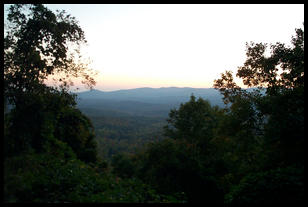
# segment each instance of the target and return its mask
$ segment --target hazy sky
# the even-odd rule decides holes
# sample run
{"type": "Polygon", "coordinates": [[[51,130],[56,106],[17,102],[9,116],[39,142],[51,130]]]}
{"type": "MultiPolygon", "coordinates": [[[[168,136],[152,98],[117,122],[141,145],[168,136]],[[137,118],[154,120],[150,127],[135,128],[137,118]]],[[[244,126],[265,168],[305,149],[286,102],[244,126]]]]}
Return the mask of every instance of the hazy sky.
{"type": "Polygon", "coordinates": [[[292,35],[295,35],[295,28],[303,28],[304,16],[304,4],[290,5],[286,4],[278,5],[245,5],[181,4],[177,5],[169,4],[140,5],[136,4],[128,5],[96,4],[74,4],[70,5],[60,4],[46,4],[52,11],[65,9],[71,15],[76,17],[85,33],[88,44],[83,50],[84,57],[89,57],[93,61],[92,67],[99,72],[96,88],[102,90],[112,90],[143,87],[166,87],[170,86],[203,88],[212,87],[214,79],[220,78],[220,74],[226,70],[235,70],[245,62],[245,43],[250,41],[257,42],[271,43],[280,42],[289,43],[292,35]]]}

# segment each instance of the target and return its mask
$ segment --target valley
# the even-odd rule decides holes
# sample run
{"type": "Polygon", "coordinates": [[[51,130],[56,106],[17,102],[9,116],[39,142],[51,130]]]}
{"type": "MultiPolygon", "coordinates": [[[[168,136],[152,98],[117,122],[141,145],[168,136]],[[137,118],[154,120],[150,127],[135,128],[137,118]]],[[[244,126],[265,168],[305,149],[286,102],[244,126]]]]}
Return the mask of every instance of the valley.
{"type": "Polygon", "coordinates": [[[209,100],[214,105],[224,106],[219,92],[212,88],[207,88],[203,89],[197,88],[186,88],[171,87],[167,88],[141,88],[108,92],[96,90],[77,93],[77,107],[90,118],[94,127],[98,146],[98,156],[102,159],[111,160],[112,156],[119,153],[134,153],[137,149],[141,148],[146,144],[150,142],[160,141],[164,138],[163,133],[163,126],[167,124],[166,120],[171,109],[178,108],[181,103],[187,102],[192,94],[198,97],[209,100]]]}

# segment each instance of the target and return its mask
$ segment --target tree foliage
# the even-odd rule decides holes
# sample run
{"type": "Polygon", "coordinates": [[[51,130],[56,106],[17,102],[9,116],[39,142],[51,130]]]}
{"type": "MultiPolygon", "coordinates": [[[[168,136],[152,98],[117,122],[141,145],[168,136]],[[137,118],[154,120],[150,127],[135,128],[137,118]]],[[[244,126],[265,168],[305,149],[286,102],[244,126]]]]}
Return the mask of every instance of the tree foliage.
{"type": "MultiPolygon", "coordinates": [[[[291,39],[292,46],[288,47],[285,44],[277,43],[270,46],[271,51],[269,56],[266,56],[267,45],[262,43],[254,44],[256,43],[247,44],[247,59],[242,67],[238,68],[237,76],[243,79],[243,83],[249,87],[259,87],[252,92],[249,92],[239,88],[233,81],[232,74],[228,71],[222,75],[221,79],[215,80],[214,87],[220,90],[226,100],[233,104],[230,108],[230,114],[234,114],[235,110],[239,114],[244,115],[243,111],[238,111],[243,104],[236,104],[240,100],[248,100],[251,113],[253,114],[249,115],[250,123],[255,125],[255,134],[260,135],[264,135],[264,140],[269,148],[279,148],[280,152],[275,151],[271,158],[276,157],[278,162],[290,163],[300,161],[295,154],[302,155],[303,151],[299,147],[301,142],[303,145],[304,135],[304,35],[304,31],[301,29],[296,29],[296,36],[291,39]],[[288,159],[288,154],[292,154],[288,159]],[[279,154],[278,158],[275,154],[279,154]]],[[[241,123],[249,123],[244,119],[241,123]]]]}
{"type": "Polygon", "coordinates": [[[19,202],[52,203],[115,203],[147,203],[168,202],[172,201],[177,202],[171,197],[166,197],[159,194],[148,185],[144,184],[141,180],[135,178],[127,179],[120,179],[112,174],[101,171],[98,167],[93,167],[71,157],[67,158],[46,153],[38,154],[25,154],[21,156],[17,156],[10,158],[5,161],[5,165],[4,180],[6,181],[4,187],[4,201],[11,203],[19,202]]]}
{"type": "Polygon", "coordinates": [[[23,5],[15,4],[10,7],[5,29],[4,44],[4,91],[10,103],[17,104],[20,95],[25,94],[22,92],[35,92],[44,82],[50,75],[56,74],[62,72],[66,76],[58,78],[64,88],[73,83],[70,80],[71,76],[76,77],[82,77],[89,86],[93,86],[95,82],[93,78],[87,74],[87,69],[85,65],[79,64],[76,60],[76,56],[79,52],[79,46],[86,42],[83,30],[79,26],[75,18],[68,15],[63,11],[55,14],[51,11],[42,5],[23,5]]]}
{"type": "Polygon", "coordinates": [[[217,118],[217,114],[219,113],[219,109],[216,107],[212,107],[209,102],[200,98],[196,101],[196,97],[192,95],[190,98],[190,101],[184,104],[181,104],[178,110],[174,109],[170,111],[169,116],[167,120],[168,124],[164,128],[164,133],[166,136],[176,140],[185,140],[188,144],[192,146],[197,154],[199,153],[196,151],[202,151],[203,154],[209,151],[210,142],[213,137],[214,133],[214,129],[216,128],[218,123],[217,118]]]}
{"type": "Polygon", "coordinates": [[[222,203],[223,199],[223,195],[215,176],[215,170],[213,165],[205,165],[202,159],[193,156],[190,146],[186,142],[170,139],[165,139],[157,143],[150,144],[144,153],[138,154],[135,159],[137,172],[136,173],[143,181],[151,185],[160,193],[164,195],[172,195],[176,197],[180,200],[184,200],[188,202],[197,203],[222,203]]]}
{"type": "Polygon", "coordinates": [[[267,44],[259,43],[253,43],[247,44],[247,58],[243,66],[239,67],[236,76],[243,80],[243,84],[254,89],[242,89],[234,83],[232,73],[228,71],[215,81],[214,85],[224,96],[225,103],[230,105],[226,109],[226,115],[220,126],[218,139],[230,150],[228,161],[237,165],[237,170],[230,168],[230,173],[236,177],[233,181],[231,192],[226,198],[232,203],[249,203],[280,202],[279,197],[284,197],[287,202],[297,202],[302,199],[301,195],[303,182],[300,177],[303,176],[302,166],[304,165],[304,44],[304,31],[296,28],[296,36],[292,38],[291,47],[281,43],[277,43],[270,46],[271,51],[268,56],[267,44]],[[292,181],[282,180],[275,182],[282,176],[279,172],[288,172],[291,165],[299,173],[289,179],[297,179],[295,186],[286,186],[292,181]],[[291,192],[288,187],[297,189],[291,192]],[[264,192],[260,189],[271,189],[264,192]],[[298,190],[299,194],[293,193],[298,190]]]}
{"type": "Polygon", "coordinates": [[[257,172],[246,175],[240,182],[239,185],[235,186],[225,197],[225,202],[229,204],[262,204],[290,204],[299,203],[304,200],[304,167],[292,166],[288,166],[290,167],[273,169],[268,171],[257,172]]]}
{"type": "Polygon", "coordinates": [[[78,63],[79,46],[86,42],[83,30],[79,26],[75,18],[65,13],[65,11],[54,13],[41,4],[29,5],[22,5],[16,4],[9,7],[8,15],[6,20],[4,42],[4,92],[5,102],[10,105],[11,111],[5,115],[6,119],[5,150],[5,155],[9,156],[29,150],[34,150],[38,152],[49,151],[48,147],[57,140],[61,140],[69,144],[80,159],[87,160],[95,160],[96,153],[93,130],[90,121],[76,109],[75,96],[68,92],[69,86],[72,85],[71,77],[81,77],[86,84],[91,87],[95,84],[94,79],[86,72],[90,71],[86,66],[78,63]],[[50,76],[58,73],[64,73],[65,77],[59,76],[60,88],[48,86],[44,83],[50,76]],[[65,122],[63,117],[71,117],[76,122],[65,122]],[[70,134],[63,132],[63,128],[70,129],[70,134]],[[74,126],[79,130],[72,130],[74,126]]]}

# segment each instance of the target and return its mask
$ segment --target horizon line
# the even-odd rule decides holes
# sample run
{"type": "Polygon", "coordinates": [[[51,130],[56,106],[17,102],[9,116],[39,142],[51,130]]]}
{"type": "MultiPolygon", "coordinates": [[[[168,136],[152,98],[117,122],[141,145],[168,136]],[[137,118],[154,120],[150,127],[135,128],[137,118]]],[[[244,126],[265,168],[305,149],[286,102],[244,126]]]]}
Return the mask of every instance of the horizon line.
{"type": "MultiPolygon", "coordinates": [[[[124,91],[128,90],[145,89],[160,89],[169,88],[173,88],[186,89],[184,88],[191,89],[213,89],[218,90],[220,89],[216,89],[213,87],[203,87],[205,88],[197,87],[180,87],[174,86],[171,86],[167,87],[142,87],[132,88],[120,89],[108,90],[96,89],[98,88],[87,89],[76,91],[70,91],[73,93],[79,93],[93,91],[97,90],[95,91],[109,92],[124,91]]],[[[251,88],[249,87],[245,88],[241,88],[243,89],[246,89],[251,88]]],[[[252,88],[256,88],[257,87],[250,87],[252,88]]]]}
{"type": "Polygon", "coordinates": [[[179,88],[184,89],[182,88],[198,89],[216,89],[213,87],[206,87],[202,88],[198,87],[199,88],[195,87],[183,87],[172,86],[168,87],[142,87],[132,88],[122,89],[106,90],[99,89],[95,88],[91,89],[86,89],[82,91],[74,92],[77,93],[90,91],[97,90],[95,91],[111,92],[127,90],[144,89],[155,89],[172,88],[179,88]]]}

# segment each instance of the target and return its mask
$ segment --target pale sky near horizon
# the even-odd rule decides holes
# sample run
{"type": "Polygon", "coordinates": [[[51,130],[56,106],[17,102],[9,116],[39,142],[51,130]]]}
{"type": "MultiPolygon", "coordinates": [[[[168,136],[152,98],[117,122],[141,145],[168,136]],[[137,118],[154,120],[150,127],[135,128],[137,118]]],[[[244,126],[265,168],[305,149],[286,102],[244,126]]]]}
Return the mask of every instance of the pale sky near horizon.
{"type": "Polygon", "coordinates": [[[90,4],[44,4],[53,11],[57,9],[66,11],[77,19],[85,33],[88,44],[82,50],[85,57],[89,57],[92,61],[92,68],[99,72],[95,89],[107,91],[143,87],[150,87],[157,88],[170,86],[204,88],[212,87],[214,79],[218,79],[225,70],[232,70],[235,75],[238,66],[244,65],[245,57],[246,42],[254,42],[273,43],[280,42],[289,44],[292,36],[295,35],[295,28],[303,28],[304,16],[304,4],[274,4],[256,5],[250,4],[244,5],[236,4],[232,5],[210,4],[129,4],[100,4],[96,5],[90,4]]]}

